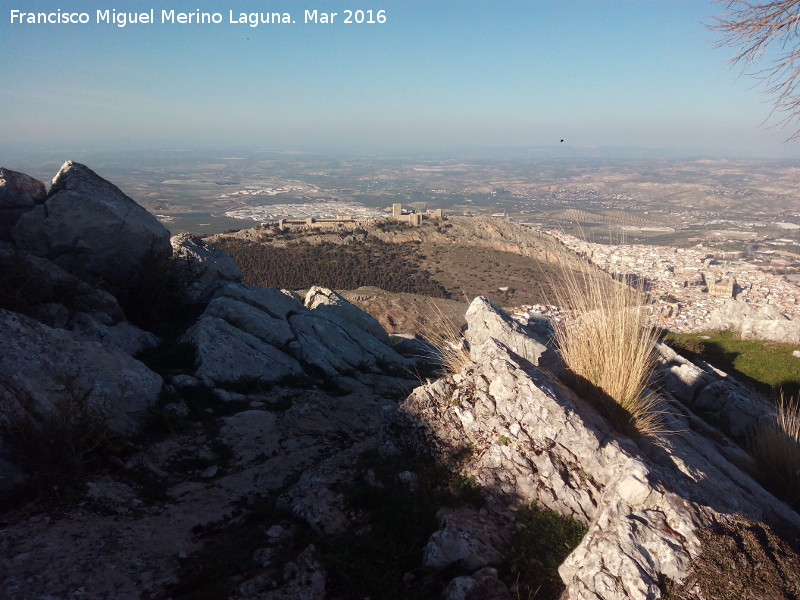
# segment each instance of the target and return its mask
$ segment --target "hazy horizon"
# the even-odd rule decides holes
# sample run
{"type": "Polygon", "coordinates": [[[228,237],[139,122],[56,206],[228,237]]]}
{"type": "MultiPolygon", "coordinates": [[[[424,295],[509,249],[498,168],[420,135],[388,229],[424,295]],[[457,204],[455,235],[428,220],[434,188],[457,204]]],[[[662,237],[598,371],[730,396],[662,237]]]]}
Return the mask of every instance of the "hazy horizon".
{"type": "Polygon", "coordinates": [[[148,7],[129,3],[113,7],[119,12],[153,10],[157,22],[132,24],[95,23],[98,12],[112,7],[95,0],[81,0],[65,5],[47,0],[24,11],[86,13],[87,24],[34,24],[11,22],[12,8],[0,10],[0,47],[7,58],[0,70],[8,84],[0,93],[0,107],[7,122],[0,148],[0,162],[11,163],[15,152],[48,151],[70,153],[156,149],[269,148],[336,155],[490,154],[511,149],[545,148],[560,154],[640,152],[670,156],[796,157],[796,142],[783,142],[791,132],[763,128],[771,107],[749,79],[739,78],[727,63],[730,51],[713,48],[714,34],[705,27],[724,8],[716,3],[679,0],[671,3],[627,0],[612,3],[572,0],[561,2],[385,2],[359,8],[384,12],[386,23],[342,24],[346,7],[317,1],[240,2],[233,12],[288,11],[296,23],[250,25],[228,23],[230,7],[206,1],[166,0],[148,7]],[[161,10],[197,11],[220,13],[220,24],[159,23],[161,10]],[[303,23],[306,10],[338,11],[333,24],[303,23]]]}

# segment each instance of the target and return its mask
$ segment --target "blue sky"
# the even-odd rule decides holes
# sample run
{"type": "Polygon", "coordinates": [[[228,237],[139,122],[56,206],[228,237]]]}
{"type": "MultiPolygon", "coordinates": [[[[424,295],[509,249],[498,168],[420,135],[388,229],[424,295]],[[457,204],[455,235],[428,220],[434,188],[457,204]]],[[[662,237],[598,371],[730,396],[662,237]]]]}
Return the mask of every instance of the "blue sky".
{"type": "Polygon", "coordinates": [[[470,0],[318,1],[271,0],[228,2],[165,0],[111,3],[88,0],[26,1],[24,9],[12,0],[0,8],[0,78],[0,113],[4,118],[1,155],[22,147],[111,148],[243,147],[354,152],[394,152],[558,145],[561,138],[574,148],[637,146],[721,155],[797,155],[797,142],[784,143],[790,132],[761,127],[771,108],[763,95],[726,63],[730,50],[712,48],[715,35],[703,26],[722,6],[703,0],[481,1],[470,0]],[[113,25],[9,24],[11,8],[27,11],[89,12],[93,22],[96,8],[124,11],[161,10],[220,12],[224,17],[221,25],[145,24],[120,28],[113,25]],[[342,12],[349,7],[386,11],[386,24],[303,24],[304,9],[342,12]],[[288,11],[297,20],[293,25],[228,25],[228,11],[241,12],[288,11]]]}

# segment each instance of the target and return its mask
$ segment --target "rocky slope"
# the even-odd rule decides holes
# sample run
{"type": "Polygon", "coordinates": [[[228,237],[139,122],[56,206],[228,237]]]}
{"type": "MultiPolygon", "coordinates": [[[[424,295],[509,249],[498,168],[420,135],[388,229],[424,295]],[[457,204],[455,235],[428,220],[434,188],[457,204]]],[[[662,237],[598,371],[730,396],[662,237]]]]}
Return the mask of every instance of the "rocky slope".
{"type": "MultiPolygon", "coordinates": [[[[741,448],[753,423],[772,411],[770,406],[724,374],[660,348],[671,427],[677,434],[660,441],[630,438],[614,430],[590,403],[560,383],[558,359],[547,340],[518,325],[493,303],[478,297],[464,314],[468,351],[459,370],[430,380],[427,349],[411,340],[396,346],[380,322],[334,291],[314,286],[302,299],[291,292],[244,285],[234,262],[205,241],[186,236],[172,237],[126,195],[81,164],[65,163],[50,189],[22,174],[0,169],[0,395],[0,597],[13,599],[70,598],[203,598],[266,599],[435,598],[469,600],[541,597],[570,599],[713,598],[798,598],[798,513],[760,487],[752,460],[741,448]]],[[[480,223],[486,238],[525,251],[507,224],[480,223]]]]}

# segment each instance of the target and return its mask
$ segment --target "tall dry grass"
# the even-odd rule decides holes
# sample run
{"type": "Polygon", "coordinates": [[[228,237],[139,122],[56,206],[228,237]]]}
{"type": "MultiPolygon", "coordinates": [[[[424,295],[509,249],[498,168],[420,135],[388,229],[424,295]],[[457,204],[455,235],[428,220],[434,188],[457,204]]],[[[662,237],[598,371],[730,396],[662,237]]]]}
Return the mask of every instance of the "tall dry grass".
{"type": "Polygon", "coordinates": [[[431,301],[428,306],[427,317],[418,327],[418,331],[421,337],[436,349],[437,358],[443,372],[450,374],[459,373],[465,365],[472,361],[466,346],[466,342],[459,328],[443,311],[435,302],[431,301]]]}
{"type": "Polygon", "coordinates": [[[560,258],[561,281],[551,283],[557,304],[568,310],[568,317],[555,325],[555,338],[576,390],[594,401],[618,429],[631,433],[658,438],[668,433],[660,397],[649,390],[653,377],[656,360],[654,345],[658,335],[654,329],[645,325],[643,311],[647,298],[641,289],[615,280],[607,274],[582,261],[560,258]]]}
{"type": "Polygon", "coordinates": [[[760,478],[765,487],[795,507],[800,509],[800,398],[785,397],[782,392],[776,403],[776,412],[774,418],[765,419],[757,424],[749,439],[751,452],[758,463],[760,478]]]}

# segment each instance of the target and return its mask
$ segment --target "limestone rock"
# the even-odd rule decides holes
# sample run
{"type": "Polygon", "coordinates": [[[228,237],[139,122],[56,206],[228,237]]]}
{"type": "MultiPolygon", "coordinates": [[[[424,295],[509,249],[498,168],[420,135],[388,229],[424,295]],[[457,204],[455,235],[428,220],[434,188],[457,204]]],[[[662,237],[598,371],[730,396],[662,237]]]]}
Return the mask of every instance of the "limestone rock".
{"type": "Polygon", "coordinates": [[[721,429],[740,443],[745,443],[748,436],[757,420],[774,413],[774,406],[769,403],[759,394],[742,385],[733,378],[701,361],[696,364],[679,355],[667,345],[660,343],[655,345],[659,358],[658,368],[663,378],[662,386],[669,393],[721,429]]]}
{"type": "Polygon", "coordinates": [[[24,481],[25,477],[25,473],[12,462],[3,456],[7,451],[3,446],[2,440],[0,440],[0,494],[4,494],[12,491],[24,481]]]}
{"type": "Polygon", "coordinates": [[[304,362],[315,365],[330,375],[355,369],[376,368],[378,361],[384,361],[401,367],[410,363],[395,352],[387,345],[359,329],[346,330],[336,322],[327,318],[318,318],[314,311],[306,311],[291,316],[289,322],[297,342],[291,347],[304,362]]]}
{"type": "Polygon", "coordinates": [[[117,348],[132,356],[136,355],[146,349],[157,346],[161,339],[150,332],[146,332],[126,321],[122,321],[110,325],[100,322],[92,315],[85,313],[75,313],[66,328],[80,334],[87,340],[93,340],[105,345],[117,348]]]}
{"type": "Polygon", "coordinates": [[[267,343],[280,348],[285,346],[295,338],[286,318],[274,316],[268,312],[242,301],[236,300],[226,296],[220,296],[211,301],[204,312],[204,316],[210,316],[222,319],[232,325],[257,337],[267,343]]]}
{"type": "MultiPolygon", "coordinates": [[[[16,298],[16,305],[6,307],[32,316],[38,304],[61,304],[71,313],[79,312],[90,313],[97,321],[109,325],[124,320],[125,316],[116,299],[108,292],[91,286],[48,260],[33,255],[23,251],[9,243],[0,242],[0,269],[3,274],[3,286],[5,295],[16,298]]],[[[42,321],[54,327],[66,328],[68,324],[42,321]]]]}
{"type": "Polygon", "coordinates": [[[12,237],[18,246],[38,256],[46,257],[73,274],[100,277],[113,282],[137,272],[145,257],[162,258],[170,256],[169,233],[158,220],[112,184],[81,164],[67,161],[53,180],[47,200],[22,214],[12,231],[12,237]]]}
{"type": "Polygon", "coordinates": [[[76,333],[50,328],[22,315],[0,310],[0,336],[5,341],[0,347],[0,362],[3,366],[0,376],[0,414],[9,415],[28,413],[39,420],[53,413],[60,403],[75,401],[85,402],[112,430],[125,434],[135,433],[141,424],[146,409],[156,401],[162,385],[162,379],[143,365],[120,350],[84,339],[76,333]]]}
{"type": "Polygon", "coordinates": [[[132,356],[147,348],[158,344],[159,338],[128,323],[116,299],[106,291],[93,287],[47,260],[24,252],[7,243],[0,242],[0,272],[4,273],[3,283],[6,308],[31,316],[45,325],[82,334],[85,339],[92,340],[121,349],[132,356]]]}
{"type": "Polygon", "coordinates": [[[188,233],[182,233],[170,238],[174,257],[181,262],[188,271],[187,275],[190,282],[189,293],[189,299],[194,302],[207,302],[219,287],[231,282],[241,282],[242,273],[231,256],[207,242],[188,233]]]}
{"type": "Polygon", "coordinates": [[[740,330],[742,321],[747,318],[757,318],[758,313],[752,305],[732,299],[726,299],[719,308],[709,315],[709,328],[715,330],[732,330],[736,331],[740,330]]]}
{"type": "MultiPolygon", "coordinates": [[[[294,298],[276,289],[267,289],[232,283],[220,288],[199,321],[184,337],[185,341],[192,341],[198,346],[198,354],[203,357],[196,375],[218,382],[246,376],[260,376],[272,381],[301,370],[297,360],[330,376],[366,369],[377,371],[386,366],[405,367],[412,363],[397,353],[387,344],[353,323],[359,321],[368,322],[367,315],[352,305],[321,305],[311,311],[294,298]],[[272,375],[266,372],[267,363],[273,363],[277,370],[272,375]],[[235,357],[241,350],[247,358],[244,362],[235,357]],[[347,316],[349,321],[337,320],[340,314],[347,316]],[[256,355],[268,356],[268,360],[254,359],[256,355]]],[[[389,338],[382,329],[384,338],[389,338]]]]}
{"type": "Polygon", "coordinates": [[[479,346],[491,338],[495,339],[503,343],[512,351],[534,364],[538,364],[540,356],[548,349],[544,345],[527,334],[521,325],[509,317],[504,311],[484,297],[478,297],[473,300],[466,313],[467,327],[465,337],[471,346],[479,346]]]}
{"type": "MultiPolygon", "coordinates": [[[[637,443],[612,429],[594,408],[559,383],[548,378],[494,339],[470,350],[474,361],[458,374],[417,388],[403,404],[400,419],[405,421],[409,445],[425,448],[446,462],[463,465],[464,471],[506,506],[526,506],[533,502],[589,525],[588,533],[559,570],[567,588],[563,599],[613,598],[621,600],[660,597],[660,581],[687,582],[703,551],[702,533],[713,530],[717,523],[730,523],[734,514],[754,522],[770,523],[777,531],[798,531],[800,517],[729,461],[719,443],[692,430],[688,420],[677,411],[666,416],[669,426],[682,434],[662,440],[659,445],[642,440],[637,443]]],[[[763,566],[778,559],[759,559],[763,566]]]]}
{"type": "Polygon", "coordinates": [[[219,318],[211,316],[203,316],[179,339],[183,342],[193,343],[197,350],[198,366],[194,376],[212,383],[230,382],[246,378],[258,378],[268,381],[276,381],[288,375],[301,373],[302,369],[297,361],[255,336],[234,326],[219,318]]]}
{"type": "Polygon", "coordinates": [[[395,334],[392,343],[392,348],[401,355],[414,360],[432,361],[438,357],[439,352],[436,347],[428,342],[413,335],[407,334],[395,334]]]}
{"type": "Polygon", "coordinates": [[[11,241],[11,231],[21,215],[35,206],[44,202],[47,194],[43,183],[25,174],[0,167],[0,240],[11,241]]]}
{"type": "Polygon", "coordinates": [[[468,576],[457,577],[451,581],[442,593],[442,600],[513,600],[513,597],[504,583],[499,579],[497,570],[491,567],[485,567],[468,576]]]}
{"type": "Polygon", "coordinates": [[[376,338],[384,343],[388,343],[389,337],[386,331],[375,318],[344,299],[340,294],[327,288],[313,286],[308,292],[305,299],[305,307],[315,311],[315,315],[324,317],[337,323],[348,330],[355,328],[376,338]]]}
{"type": "Polygon", "coordinates": [[[780,319],[746,319],[742,322],[741,329],[741,335],[742,339],[764,340],[787,344],[800,344],[800,319],[797,318],[790,320],[784,318],[780,319]]]}
{"type": "Polygon", "coordinates": [[[443,508],[436,514],[440,529],[432,535],[424,551],[423,564],[436,569],[442,569],[451,565],[460,564],[471,571],[492,565],[498,565],[503,562],[503,551],[510,541],[510,532],[497,528],[494,523],[480,518],[480,514],[470,508],[443,508]]]}
{"type": "Polygon", "coordinates": [[[327,575],[325,567],[316,556],[316,549],[313,545],[309,545],[292,561],[285,566],[282,573],[282,582],[277,589],[259,589],[250,582],[243,584],[240,589],[241,598],[259,598],[265,600],[326,600],[326,581],[327,575]]]}
{"type": "Polygon", "coordinates": [[[251,305],[275,319],[286,319],[292,314],[306,310],[301,301],[282,290],[232,283],[221,287],[217,292],[215,296],[229,298],[251,305]]]}
{"type": "Polygon", "coordinates": [[[743,339],[767,340],[781,343],[800,344],[800,319],[787,319],[775,306],[767,305],[759,310],[747,303],[729,299],[724,302],[722,306],[711,314],[708,328],[715,329],[737,331],[741,333],[743,339]]]}
{"type": "Polygon", "coordinates": [[[258,457],[271,457],[278,453],[281,434],[277,426],[277,417],[272,413],[261,410],[250,410],[240,412],[224,419],[224,424],[220,431],[219,440],[230,447],[237,461],[245,463],[252,462],[258,457]]]}

